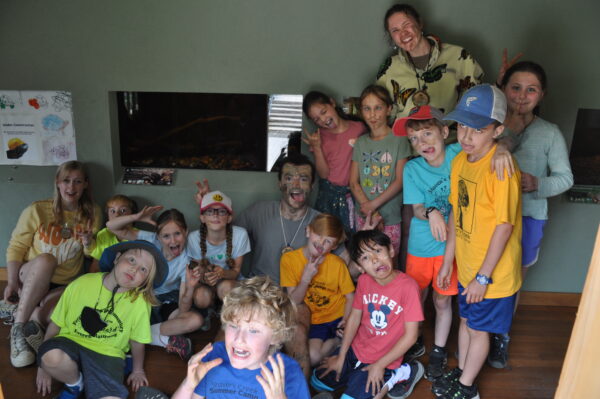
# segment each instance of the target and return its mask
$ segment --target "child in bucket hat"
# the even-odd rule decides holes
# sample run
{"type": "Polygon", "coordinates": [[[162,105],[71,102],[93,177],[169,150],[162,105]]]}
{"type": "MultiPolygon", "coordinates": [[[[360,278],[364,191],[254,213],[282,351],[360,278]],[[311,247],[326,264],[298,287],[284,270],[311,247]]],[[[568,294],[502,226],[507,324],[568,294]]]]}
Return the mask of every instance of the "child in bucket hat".
{"type": "Polygon", "coordinates": [[[38,373],[38,386],[43,394],[50,392],[52,377],[66,384],[58,397],[74,398],[79,396],[85,387],[88,397],[127,397],[129,393],[123,382],[124,376],[125,354],[131,349],[133,357],[133,370],[127,381],[135,390],[148,382],[143,370],[144,344],[151,342],[150,319],[150,306],[157,303],[153,290],[153,284],[167,276],[168,265],[161,253],[150,242],[135,240],[120,243],[106,249],[101,261],[108,272],[85,274],[68,285],[52,314],[44,342],[40,346],[38,354],[40,369],[38,373]]]}

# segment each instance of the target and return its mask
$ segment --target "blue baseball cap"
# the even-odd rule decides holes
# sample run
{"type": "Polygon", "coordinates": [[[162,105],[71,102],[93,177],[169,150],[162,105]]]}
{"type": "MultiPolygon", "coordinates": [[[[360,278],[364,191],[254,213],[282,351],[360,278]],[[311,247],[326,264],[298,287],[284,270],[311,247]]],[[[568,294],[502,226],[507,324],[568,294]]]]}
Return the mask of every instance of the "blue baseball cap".
{"type": "Polygon", "coordinates": [[[156,266],[156,272],[153,287],[156,288],[162,285],[168,274],[169,267],[167,261],[159,249],[150,242],[143,240],[133,240],[118,243],[109,247],[104,250],[99,261],[99,267],[102,272],[109,272],[113,269],[115,259],[118,253],[122,253],[130,249],[140,249],[148,251],[152,255],[155,260],[156,266]]]}
{"type": "Polygon", "coordinates": [[[503,124],[506,114],[507,105],[505,96],[501,90],[494,86],[487,84],[481,84],[473,87],[465,92],[454,109],[443,118],[445,120],[455,121],[459,123],[475,129],[480,129],[497,121],[503,124]]]}

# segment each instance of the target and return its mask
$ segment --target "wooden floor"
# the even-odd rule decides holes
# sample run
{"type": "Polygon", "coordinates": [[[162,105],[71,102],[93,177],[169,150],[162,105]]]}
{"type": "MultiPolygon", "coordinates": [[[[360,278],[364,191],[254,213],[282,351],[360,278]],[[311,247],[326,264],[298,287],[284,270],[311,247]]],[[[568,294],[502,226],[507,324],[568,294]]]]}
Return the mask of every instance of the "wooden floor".
{"type": "MultiPolygon", "coordinates": [[[[479,377],[479,390],[481,397],[486,399],[553,398],[576,314],[576,307],[538,306],[522,306],[516,315],[511,335],[509,369],[497,370],[485,365],[479,377]]],[[[0,323],[0,336],[5,337],[0,343],[0,380],[6,399],[30,399],[43,397],[36,393],[35,384],[36,367],[17,369],[13,368],[10,363],[9,333],[10,327],[0,323]]],[[[184,377],[186,372],[186,364],[176,356],[168,354],[161,348],[147,346],[145,368],[151,385],[171,395],[184,377]]],[[[199,350],[216,335],[218,327],[214,322],[212,329],[205,333],[195,333],[191,335],[195,350],[199,350]]],[[[431,383],[423,379],[416,387],[410,398],[433,398],[431,391],[431,383]]],[[[455,321],[449,343],[449,353],[453,355],[457,347],[456,338],[457,322],[455,321]]],[[[430,347],[432,343],[432,327],[427,321],[424,328],[426,345],[430,347]]],[[[457,364],[454,356],[450,355],[449,366],[453,367],[457,364]]],[[[57,382],[53,387],[53,395],[61,389],[57,382]]],[[[430,303],[425,311],[427,315],[433,314],[430,303]]],[[[420,359],[425,365],[428,357],[424,356],[420,359]]]]}

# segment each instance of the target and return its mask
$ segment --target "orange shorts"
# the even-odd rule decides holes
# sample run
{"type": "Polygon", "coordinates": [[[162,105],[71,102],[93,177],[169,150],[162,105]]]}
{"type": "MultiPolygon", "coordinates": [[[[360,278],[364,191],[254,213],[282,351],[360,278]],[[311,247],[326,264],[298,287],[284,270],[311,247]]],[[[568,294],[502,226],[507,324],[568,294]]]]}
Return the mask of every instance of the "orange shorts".
{"type": "Polygon", "coordinates": [[[406,268],[406,273],[414,279],[416,280],[421,290],[427,287],[431,284],[434,290],[440,294],[445,295],[456,295],[458,292],[458,284],[456,262],[454,262],[451,277],[451,281],[449,287],[444,290],[437,286],[437,276],[443,264],[443,256],[429,257],[417,257],[407,253],[406,268]]]}

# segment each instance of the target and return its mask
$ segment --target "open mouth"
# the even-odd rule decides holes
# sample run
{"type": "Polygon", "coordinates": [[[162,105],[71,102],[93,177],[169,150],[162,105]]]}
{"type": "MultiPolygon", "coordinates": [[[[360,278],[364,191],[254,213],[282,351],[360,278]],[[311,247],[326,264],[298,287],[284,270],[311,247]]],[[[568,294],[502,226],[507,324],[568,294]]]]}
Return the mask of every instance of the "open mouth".
{"type": "Polygon", "coordinates": [[[305,201],[305,195],[303,191],[291,191],[290,194],[291,199],[295,202],[302,203],[305,201]]]}
{"type": "Polygon", "coordinates": [[[181,254],[182,248],[181,250],[181,245],[171,245],[170,244],[169,249],[172,255],[176,257],[181,254]]]}
{"type": "Polygon", "coordinates": [[[390,268],[386,265],[380,265],[375,269],[376,273],[380,273],[387,272],[389,269],[390,268]]]}
{"type": "Polygon", "coordinates": [[[250,356],[250,352],[249,351],[245,351],[237,348],[232,348],[233,354],[238,358],[244,359],[250,356]]]}

